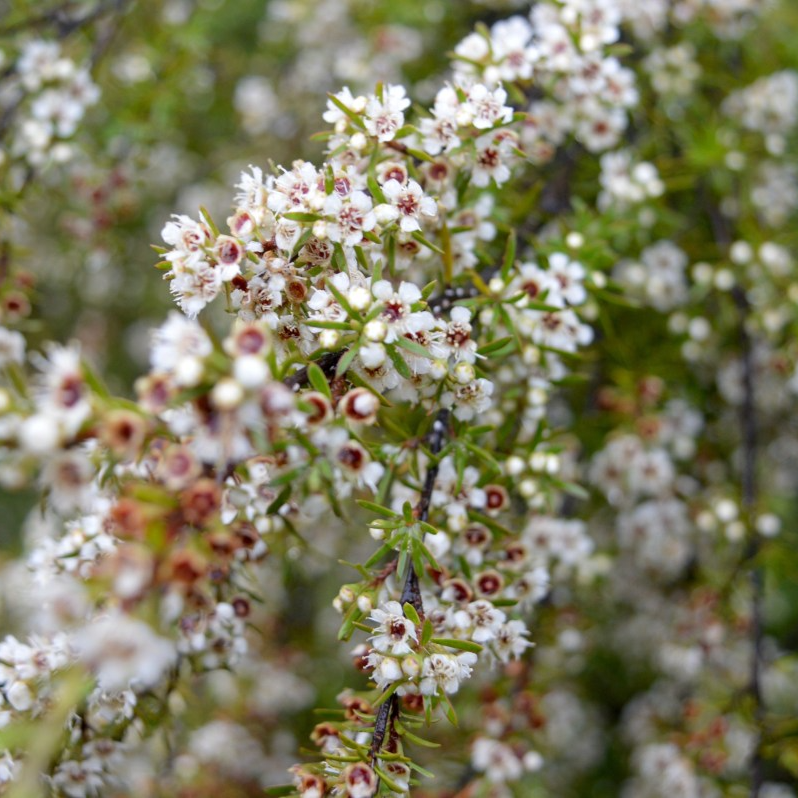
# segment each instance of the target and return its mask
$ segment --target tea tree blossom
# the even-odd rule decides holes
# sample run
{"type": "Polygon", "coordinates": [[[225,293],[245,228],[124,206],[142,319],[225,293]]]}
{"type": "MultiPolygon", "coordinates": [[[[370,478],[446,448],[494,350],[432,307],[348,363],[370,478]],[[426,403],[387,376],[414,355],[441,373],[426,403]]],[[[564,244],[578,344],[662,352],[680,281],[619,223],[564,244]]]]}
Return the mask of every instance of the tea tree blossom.
{"type": "MultiPolygon", "coordinates": [[[[15,266],[31,235],[0,247],[0,484],[42,495],[25,531],[26,562],[3,564],[2,597],[13,632],[0,641],[0,721],[8,747],[0,759],[0,786],[42,784],[55,795],[257,793],[291,766],[278,793],[311,797],[462,793],[566,795],[607,781],[623,796],[785,793],[763,775],[792,773],[789,604],[778,600],[791,559],[788,510],[795,487],[796,322],[792,220],[793,60],[779,55],[777,4],[550,0],[523,6],[454,43],[451,70],[411,87],[400,73],[423,37],[338,0],[320,4],[270,2],[257,56],[286,47],[293,60],[280,81],[257,77],[238,42],[242,71],[198,70],[181,92],[219,104],[235,107],[250,133],[301,131],[309,96],[331,89],[312,161],[287,140],[251,157],[231,138],[243,171],[222,216],[200,207],[162,219],[158,266],[177,306],[149,335],[149,364],[128,396],[118,397],[104,384],[102,351],[83,330],[82,343],[48,344],[29,316],[38,296],[15,266]],[[318,755],[296,765],[289,713],[311,708],[314,658],[338,707],[322,711],[310,736],[318,755]],[[338,614],[340,651],[358,673],[329,667],[334,643],[305,639],[311,585],[333,609],[317,615],[323,625],[338,614]],[[46,753],[23,741],[46,726],[46,753]],[[297,41],[276,43],[277,30],[295,30],[297,41]]],[[[85,123],[95,84],[63,45],[15,35],[10,22],[8,71],[2,81],[10,146],[0,170],[18,189],[21,164],[39,182],[38,169],[85,123]]],[[[161,209],[164,191],[191,172],[177,147],[143,174],[124,187],[131,202],[161,209]]],[[[104,184],[90,206],[109,241],[123,227],[104,184]]],[[[131,74],[163,74],[124,51],[109,73],[137,92],[131,74]]],[[[168,4],[162,27],[183,19],[172,46],[199,35],[179,4],[168,4]]],[[[98,174],[128,134],[90,155],[98,174]]],[[[60,31],[79,19],[59,13],[34,24],[60,31]]],[[[440,26],[465,10],[444,0],[440,26]]],[[[83,165],[70,176],[88,192],[83,165]]],[[[54,235],[37,216],[36,237],[54,235]]]]}

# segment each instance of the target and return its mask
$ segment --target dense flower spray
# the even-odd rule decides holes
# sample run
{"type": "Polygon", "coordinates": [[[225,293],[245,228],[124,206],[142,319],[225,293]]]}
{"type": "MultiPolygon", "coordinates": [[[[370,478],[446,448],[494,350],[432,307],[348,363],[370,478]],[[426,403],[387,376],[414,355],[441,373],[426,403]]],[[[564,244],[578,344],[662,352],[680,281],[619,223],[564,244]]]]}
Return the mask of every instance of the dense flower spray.
{"type": "MultiPolygon", "coordinates": [[[[0,484],[41,492],[43,509],[28,526],[25,567],[7,567],[21,629],[0,641],[0,791],[63,796],[206,794],[227,783],[235,793],[364,798],[401,795],[578,795],[615,747],[623,750],[621,774],[604,774],[624,797],[794,794],[784,781],[796,767],[790,725],[792,659],[765,635],[764,567],[779,541],[784,493],[794,488],[796,360],[793,220],[798,200],[788,156],[795,133],[796,72],[782,68],[717,88],[706,75],[740,54],[768,8],[747,2],[626,3],[619,0],[546,0],[468,34],[453,50],[452,70],[419,97],[398,78],[399,56],[383,62],[388,79],[366,90],[351,60],[352,81],[327,96],[320,158],[244,169],[226,215],[203,208],[163,219],[158,266],[176,306],[149,334],[149,368],[135,382],[135,399],[114,397],[80,345],[26,340],[33,286],[21,275],[3,272],[0,338],[0,484]],[[327,597],[354,667],[345,672],[328,649],[326,684],[338,707],[316,718],[310,736],[317,752],[286,772],[262,749],[257,729],[317,701],[309,682],[277,645],[280,593],[296,560],[309,569],[325,547],[345,556],[348,579],[327,597]],[[713,136],[706,141],[692,121],[712,108],[713,136]],[[645,126],[647,106],[675,124],[645,126]],[[424,752],[441,744],[458,768],[424,752]]],[[[93,80],[50,43],[30,40],[14,62],[9,108],[15,107],[12,159],[43,169],[98,97],[93,80]]],[[[283,100],[269,83],[246,78],[231,99],[251,136],[268,129],[283,100]]],[[[273,2],[266,24],[291,9],[273,2]]]]}

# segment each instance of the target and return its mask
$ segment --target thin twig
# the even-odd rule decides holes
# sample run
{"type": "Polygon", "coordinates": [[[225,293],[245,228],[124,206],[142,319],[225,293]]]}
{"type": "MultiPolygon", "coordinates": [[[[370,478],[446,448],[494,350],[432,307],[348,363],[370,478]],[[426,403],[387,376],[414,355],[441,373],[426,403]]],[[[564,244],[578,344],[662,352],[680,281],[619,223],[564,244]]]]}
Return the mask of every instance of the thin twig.
{"type": "MultiPolygon", "coordinates": [[[[399,701],[395,693],[380,705],[377,713],[370,751],[371,764],[374,768],[379,753],[382,748],[386,734],[390,730],[393,736],[393,726],[399,710],[399,701]]],[[[424,612],[418,575],[411,561],[400,600],[400,604],[411,603],[422,619],[424,612]]],[[[427,471],[420,499],[413,514],[421,521],[427,522],[432,494],[440,463],[433,461],[427,471]]],[[[429,450],[435,459],[443,447],[448,427],[448,410],[439,410],[428,436],[429,450]]]]}
{"type": "MultiPolygon", "coordinates": [[[[347,350],[343,349],[338,351],[324,354],[317,360],[313,362],[320,367],[327,377],[333,376],[336,370],[338,363],[343,355],[347,350]]],[[[303,367],[283,380],[283,384],[295,391],[309,383],[309,376],[308,367],[303,367]]]]}

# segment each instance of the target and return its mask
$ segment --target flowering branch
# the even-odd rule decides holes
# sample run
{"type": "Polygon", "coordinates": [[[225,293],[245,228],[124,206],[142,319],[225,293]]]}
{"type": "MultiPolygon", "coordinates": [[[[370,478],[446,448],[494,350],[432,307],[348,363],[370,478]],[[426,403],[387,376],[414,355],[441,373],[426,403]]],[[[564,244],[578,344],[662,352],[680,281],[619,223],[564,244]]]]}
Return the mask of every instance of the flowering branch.
{"type": "MultiPolygon", "coordinates": [[[[437,415],[428,436],[430,453],[433,459],[428,468],[420,499],[413,514],[422,522],[428,521],[431,498],[439,468],[437,457],[443,447],[448,423],[448,410],[440,410],[437,415]]],[[[398,696],[394,693],[381,704],[377,713],[372,741],[370,749],[371,765],[375,766],[379,752],[382,748],[387,729],[398,715],[399,707],[398,696]]],[[[412,561],[408,565],[408,570],[400,600],[400,604],[410,603],[415,609],[419,616],[423,620],[424,612],[418,576],[412,561]]]]}

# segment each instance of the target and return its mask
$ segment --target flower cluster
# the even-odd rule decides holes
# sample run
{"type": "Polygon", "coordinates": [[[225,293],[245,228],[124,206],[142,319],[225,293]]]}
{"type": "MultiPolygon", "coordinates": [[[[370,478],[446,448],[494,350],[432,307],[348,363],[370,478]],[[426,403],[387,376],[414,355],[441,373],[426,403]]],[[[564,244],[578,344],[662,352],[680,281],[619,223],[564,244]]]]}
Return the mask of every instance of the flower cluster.
{"type": "Polygon", "coordinates": [[[5,114],[15,113],[13,137],[9,152],[12,158],[20,159],[33,167],[41,167],[49,161],[62,162],[69,160],[74,152],[67,140],[72,138],[88,107],[96,104],[99,98],[99,89],[92,79],[87,68],[79,66],[71,59],[63,54],[59,42],[50,40],[34,39],[24,44],[13,65],[13,82],[5,88],[0,106],[5,114]]]}

